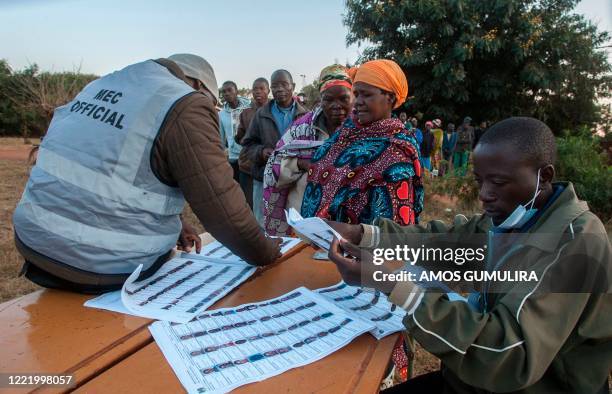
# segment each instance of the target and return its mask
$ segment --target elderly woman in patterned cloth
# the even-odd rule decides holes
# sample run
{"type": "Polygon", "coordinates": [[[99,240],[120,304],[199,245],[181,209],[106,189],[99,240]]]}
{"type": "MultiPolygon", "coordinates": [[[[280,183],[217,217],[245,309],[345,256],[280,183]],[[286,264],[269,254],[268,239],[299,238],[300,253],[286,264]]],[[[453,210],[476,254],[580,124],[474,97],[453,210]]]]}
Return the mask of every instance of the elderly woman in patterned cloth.
{"type": "Polygon", "coordinates": [[[267,234],[278,236],[288,235],[291,230],[286,221],[284,210],[293,207],[299,211],[301,207],[310,159],[315,150],[343,123],[350,113],[353,103],[352,82],[345,67],[335,64],[322,69],[319,79],[319,88],[322,104],[295,121],[277,144],[276,149],[270,157],[264,171],[264,205],[264,228],[267,234]]]}
{"type": "Polygon", "coordinates": [[[353,91],[355,98],[354,115],[314,153],[308,173],[308,179],[301,210],[303,217],[318,217],[339,222],[371,224],[376,217],[388,218],[402,225],[415,224],[422,209],[424,195],[421,181],[421,170],[416,139],[412,131],[408,131],[400,120],[391,117],[391,111],[401,106],[404,102],[408,93],[407,80],[401,68],[392,60],[373,60],[349,71],[353,81],[353,91]]]}

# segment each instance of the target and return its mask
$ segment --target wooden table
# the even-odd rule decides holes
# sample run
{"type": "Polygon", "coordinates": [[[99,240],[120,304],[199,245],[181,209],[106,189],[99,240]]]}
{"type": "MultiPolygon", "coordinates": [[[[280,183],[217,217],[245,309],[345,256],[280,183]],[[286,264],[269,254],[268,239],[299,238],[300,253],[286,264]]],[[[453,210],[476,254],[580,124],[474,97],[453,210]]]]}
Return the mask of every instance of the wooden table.
{"type": "MultiPolygon", "coordinates": [[[[117,360],[135,352],[151,342],[151,336],[147,328],[152,320],[143,318],[114,313],[83,307],[83,303],[92,296],[83,295],[51,290],[41,290],[0,305],[0,373],[52,373],[73,374],[76,381],[85,381],[105,370],[117,360]]],[[[17,392],[31,391],[23,388],[17,392]]]]}
{"type": "MultiPolygon", "coordinates": [[[[35,292],[0,304],[0,373],[22,374],[27,373],[51,373],[72,374],[78,387],[122,360],[151,343],[153,339],[148,329],[153,320],[85,307],[84,302],[94,296],[47,289],[35,292]]],[[[306,246],[302,243],[280,257],[278,264],[298,253],[306,246]]],[[[201,235],[204,244],[214,241],[210,234],[206,233],[201,235]]],[[[21,393],[32,391],[32,388],[23,387],[14,391],[21,393]]],[[[67,390],[59,388],[44,391],[62,392],[67,390]]],[[[7,388],[0,387],[0,393],[8,392],[7,388]]],[[[246,281],[255,279],[257,274],[246,281]]]]}
{"type": "MultiPolygon", "coordinates": [[[[234,391],[242,393],[263,393],[267,394],[283,392],[302,393],[320,392],[337,393],[372,393],[377,391],[395,345],[399,338],[399,334],[389,336],[378,342],[370,334],[364,334],[340,350],[314,363],[291,370],[263,381],[242,386],[234,391]]],[[[215,304],[211,309],[236,306],[241,304],[260,301],[276,297],[301,286],[314,289],[331,285],[339,281],[340,277],[333,263],[312,260],[313,249],[308,247],[283,263],[276,265],[261,273],[254,279],[242,285],[238,289],[215,304]]],[[[182,386],[156,344],[151,343],[77,389],[76,391],[84,393],[112,391],[114,393],[153,392],[159,393],[184,392],[182,386]]]]}
{"type": "MultiPolygon", "coordinates": [[[[0,304],[0,373],[61,373],[74,375],[78,392],[183,392],[182,387],[147,329],[152,320],[84,307],[83,302],[92,297],[52,290],[43,290],[0,304]]],[[[393,348],[399,336],[394,334],[378,342],[368,334],[364,334],[342,349],[317,362],[284,373],[264,381],[240,387],[237,392],[263,392],[267,394],[279,392],[376,392],[382,378],[393,348]]],[[[341,280],[333,263],[317,261],[310,258],[315,250],[302,244],[286,254],[280,262],[260,270],[251,278],[214,305],[211,309],[234,306],[276,297],[301,286],[313,289],[331,285],[341,280]]],[[[61,392],[67,390],[58,388],[45,388],[45,392],[61,392]]],[[[32,391],[31,387],[15,391],[22,393],[32,391]]]]}

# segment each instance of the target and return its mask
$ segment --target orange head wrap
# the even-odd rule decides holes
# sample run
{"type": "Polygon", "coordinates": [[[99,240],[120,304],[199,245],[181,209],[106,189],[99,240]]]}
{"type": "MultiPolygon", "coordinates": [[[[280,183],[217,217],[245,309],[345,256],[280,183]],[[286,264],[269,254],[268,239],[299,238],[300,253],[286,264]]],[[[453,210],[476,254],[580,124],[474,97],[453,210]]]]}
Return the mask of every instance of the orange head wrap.
{"type": "Polygon", "coordinates": [[[391,60],[383,59],[378,60],[369,61],[358,67],[354,67],[349,70],[349,74],[354,83],[359,82],[366,83],[384,90],[394,93],[396,97],[396,101],[394,109],[402,105],[406,100],[408,93],[408,84],[405,74],[397,63],[391,60]]]}

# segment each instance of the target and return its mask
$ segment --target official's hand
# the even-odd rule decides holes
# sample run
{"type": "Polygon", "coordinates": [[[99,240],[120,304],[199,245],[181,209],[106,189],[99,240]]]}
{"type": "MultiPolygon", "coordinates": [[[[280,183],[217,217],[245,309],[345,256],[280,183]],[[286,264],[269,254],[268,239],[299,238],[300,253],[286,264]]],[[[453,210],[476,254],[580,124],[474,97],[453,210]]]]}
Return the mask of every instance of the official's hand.
{"type": "Polygon", "coordinates": [[[365,250],[344,240],[339,240],[334,237],[328,256],[331,261],[335,263],[339,272],[346,283],[350,285],[360,286],[373,288],[381,291],[387,294],[391,292],[396,283],[391,281],[378,281],[374,280],[374,272],[382,272],[376,276],[384,279],[384,274],[388,274],[393,271],[385,265],[373,265],[373,255],[365,250]],[[345,252],[350,256],[345,256],[345,252]]]}
{"type": "Polygon", "coordinates": [[[274,261],[280,258],[282,255],[280,246],[282,242],[282,238],[270,238],[270,240],[273,244],[276,251],[275,258],[271,261],[274,261]]]}
{"type": "Polygon", "coordinates": [[[275,150],[272,148],[266,147],[268,148],[263,148],[262,152],[262,156],[264,160],[268,160],[268,159],[273,152],[275,150]]]}
{"type": "Polygon", "coordinates": [[[359,245],[361,241],[363,234],[363,227],[360,225],[355,225],[344,223],[326,220],[324,219],[326,223],[336,231],[346,240],[355,245],[359,245]]]}
{"type": "Polygon", "coordinates": [[[189,253],[194,245],[195,244],[196,249],[196,253],[200,253],[202,245],[202,241],[194,228],[189,224],[182,220],[181,219],[182,225],[181,233],[177,242],[177,249],[182,250],[189,253]]]}

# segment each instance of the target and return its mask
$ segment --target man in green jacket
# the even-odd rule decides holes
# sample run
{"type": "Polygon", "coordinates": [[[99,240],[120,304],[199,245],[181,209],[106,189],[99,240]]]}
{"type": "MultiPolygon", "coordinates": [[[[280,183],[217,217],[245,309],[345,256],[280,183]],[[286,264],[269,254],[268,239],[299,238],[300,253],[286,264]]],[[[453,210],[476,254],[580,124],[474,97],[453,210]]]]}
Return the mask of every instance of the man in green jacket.
{"type": "Polygon", "coordinates": [[[608,375],[612,367],[612,297],[610,293],[612,266],[612,249],[603,224],[576,195],[571,182],[553,182],[556,149],[553,134],[545,124],[533,118],[509,118],[493,126],[481,139],[474,152],[474,172],[485,214],[456,220],[452,226],[436,221],[421,225],[403,227],[385,219],[377,219],[372,226],[329,223],[343,235],[344,240],[334,241],[329,255],[347,282],[375,288],[388,294],[390,301],[406,310],[405,326],[418,342],[442,361],[441,371],[413,379],[393,389],[411,392],[483,393],[494,392],[539,393],[608,393],[608,375]],[[490,273],[525,270],[533,273],[537,279],[496,281],[488,280],[476,284],[467,302],[442,291],[425,291],[425,287],[410,280],[402,280],[386,265],[376,265],[377,249],[393,247],[417,239],[429,248],[452,238],[459,239],[479,234],[487,238],[486,271],[490,273]],[[445,234],[446,240],[434,237],[435,233],[445,234]]]}

